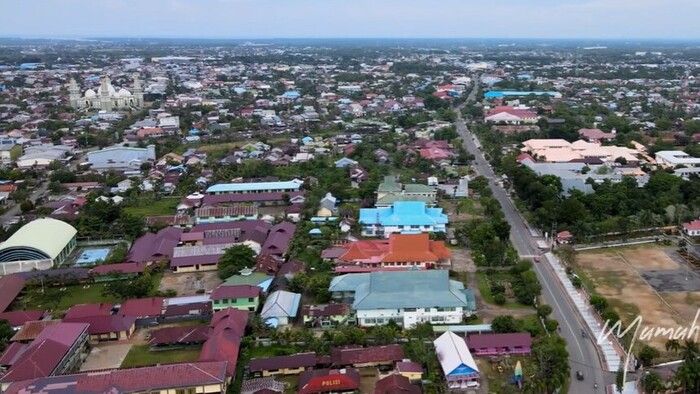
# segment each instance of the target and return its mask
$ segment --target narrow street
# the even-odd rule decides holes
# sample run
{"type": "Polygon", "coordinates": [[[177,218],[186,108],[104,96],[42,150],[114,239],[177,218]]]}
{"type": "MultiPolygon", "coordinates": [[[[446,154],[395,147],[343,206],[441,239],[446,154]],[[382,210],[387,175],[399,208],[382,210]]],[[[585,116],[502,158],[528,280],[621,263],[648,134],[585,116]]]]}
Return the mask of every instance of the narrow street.
{"type": "MultiPolygon", "coordinates": [[[[583,338],[582,333],[585,326],[575,307],[571,304],[570,300],[563,287],[558,281],[554,273],[543,264],[534,264],[535,271],[543,289],[542,294],[543,300],[553,308],[552,317],[559,322],[561,329],[560,335],[566,340],[571,371],[569,393],[585,393],[604,392],[603,383],[611,383],[614,379],[609,372],[603,370],[596,346],[590,336],[583,338]],[[576,380],[576,371],[581,371],[586,378],[582,381],[576,380]],[[598,389],[594,388],[594,384],[598,384],[598,389]]],[[[537,238],[533,237],[528,224],[519,213],[507,193],[497,182],[497,176],[485,158],[481,150],[477,146],[478,140],[468,129],[466,124],[461,115],[461,108],[457,108],[458,113],[455,125],[458,133],[462,140],[465,149],[474,156],[473,167],[476,173],[487,178],[491,191],[500,204],[506,219],[511,227],[511,240],[520,257],[526,259],[541,254],[536,246],[537,238]]],[[[474,102],[478,87],[478,81],[471,91],[466,103],[474,102]]]]}

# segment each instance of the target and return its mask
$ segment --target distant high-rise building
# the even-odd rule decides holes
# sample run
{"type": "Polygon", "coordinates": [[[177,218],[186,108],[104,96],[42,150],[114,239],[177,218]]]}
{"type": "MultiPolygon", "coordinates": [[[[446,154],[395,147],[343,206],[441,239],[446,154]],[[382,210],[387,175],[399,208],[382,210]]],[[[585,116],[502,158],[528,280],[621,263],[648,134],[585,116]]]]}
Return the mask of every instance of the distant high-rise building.
{"type": "Polygon", "coordinates": [[[124,88],[117,89],[112,85],[108,76],[104,76],[101,80],[100,86],[96,92],[92,89],[88,89],[82,96],[75,79],[71,78],[68,86],[70,105],[76,109],[92,109],[110,111],[123,109],[140,108],[143,106],[143,90],[138,76],[134,76],[133,88],[131,92],[124,88]]]}

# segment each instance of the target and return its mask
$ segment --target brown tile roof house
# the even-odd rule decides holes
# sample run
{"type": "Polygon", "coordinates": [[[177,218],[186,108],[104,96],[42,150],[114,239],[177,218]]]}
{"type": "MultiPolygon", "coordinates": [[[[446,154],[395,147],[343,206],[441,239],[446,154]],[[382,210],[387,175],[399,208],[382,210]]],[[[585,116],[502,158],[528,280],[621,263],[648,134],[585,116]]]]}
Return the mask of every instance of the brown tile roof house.
{"type": "Polygon", "coordinates": [[[395,362],[403,360],[405,357],[404,352],[401,346],[397,344],[383,346],[359,347],[336,348],[331,349],[331,360],[334,366],[338,367],[345,366],[367,366],[383,364],[391,364],[395,362]]]}
{"type": "Polygon", "coordinates": [[[37,310],[31,310],[27,311],[13,311],[0,313],[0,320],[5,320],[9,323],[11,327],[16,328],[22,327],[26,322],[40,320],[45,316],[46,312],[37,310]]]}
{"type": "Polygon", "coordinates": [[[80,361],[80,354],[87,340],[88,325],[84,323],[65,323],[61,322],[44,328],[38,336],[29,344],[19,349],[20,345],[16,345],[13,349],[7,349],[17,353],[12,357],[11,365],[5,365],[7,372],[0,379],[3,389],[8,384],[67,372],[76,367],[80,361]]]}
{"type": "Polygon", "coordinates": [[[408,378],[399,374],[392,374],[377,381],[375,385],[374,394],[419,394],[423,391],[418,386],[411,384],[408,378]]]}
{"type": "Polygon", "coordinates": [[[86,394],[125,393],[153,392],[183,390],[207,387],[212,392],[226,392],[227,377],[226,372],[226,362],[193,362],[191,363],[168,364],[146,367],[89,372],[71,375],[57,376],[36,379],[15,383],[9,386],[5,393],[12,394],[86,394]],[[209,386],[219,386],[216,390],[209,386]]]}
{"type": "Polygon", "coordinates": [[[275,275],[278,271],[283,261],[278,257],[270,255],[260,255],[256,259],[255,271],[265,273],[271,275],[275,275]]]}
{"type": "Polygon", "coordinates": [[[287,370],[294,370],[312,368],[317,364],[317,357],[315,352],[308,352],[306,353],[300,353],[291,355],[270,357],[266,358],[255,358],[249,361],[249,370],[253,373],[261,373],[266,371],[287,370]]]}

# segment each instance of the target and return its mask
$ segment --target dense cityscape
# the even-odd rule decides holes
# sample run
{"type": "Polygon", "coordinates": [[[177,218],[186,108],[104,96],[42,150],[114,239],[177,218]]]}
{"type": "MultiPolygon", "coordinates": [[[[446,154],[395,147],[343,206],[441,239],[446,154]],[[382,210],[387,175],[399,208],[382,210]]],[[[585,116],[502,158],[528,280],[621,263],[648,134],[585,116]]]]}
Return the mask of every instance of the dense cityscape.
{"type": "Polygon", "coordinates": [[[671,41],[476,39],[33,39],[0,38],[0,390],[5,393],[556,393],[700,393],[700,352],[698,345],[700,294],[700,49],[697,42],[671,41]],[[675,331],[639,337],[635,324],[675,331]],[[621,331],[607,332],[617,322],[621,331]]]}

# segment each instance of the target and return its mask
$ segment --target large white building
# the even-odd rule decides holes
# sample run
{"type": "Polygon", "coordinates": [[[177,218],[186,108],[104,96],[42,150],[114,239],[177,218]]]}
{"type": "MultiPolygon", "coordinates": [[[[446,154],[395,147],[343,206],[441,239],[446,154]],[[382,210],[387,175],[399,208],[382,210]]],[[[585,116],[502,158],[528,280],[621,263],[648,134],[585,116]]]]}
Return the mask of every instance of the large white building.
{"type": "Polygon", "coordinates": [[[428,322],[434,324],[460,324],[465,316],[471,315],[475,310],[475,300],[472,292],[464,287],[460,281],[450,280],[448,271],[444,270],[421,271],[375,272],[370,273],[348,274],[335,277],[328,288],[334,299],[351,303],[356,314],[357,324],[364,327],[388,324],[391,320],[408,329],[419,323],[428,322]]]}
{"type": "Polygon", "coordinates": [[[143,90],[137,75],[134,79],[132,91],[122,88],[116,89],[111,83],[110,78],[106,76],[101,79],[101,85],[96,92],[92,89],[87,89],[83,95],[80,94],[80,90],[75,80],[71,78],[68,88],[69,92],[69,98],[71,106],[76,109],[93,109],[97,110],[110,111],[122,109],[141,108],[143,105],[143,90]]]}
{"type": "Polygon", "coordinates": [[[658,151],[655,156],[656,161],[660,166],[673,168],[680,165],[687,167],[700,167],[700,158],[693,157],[686,153],[682,151],[658,151]]]}

